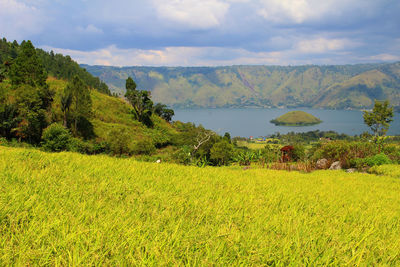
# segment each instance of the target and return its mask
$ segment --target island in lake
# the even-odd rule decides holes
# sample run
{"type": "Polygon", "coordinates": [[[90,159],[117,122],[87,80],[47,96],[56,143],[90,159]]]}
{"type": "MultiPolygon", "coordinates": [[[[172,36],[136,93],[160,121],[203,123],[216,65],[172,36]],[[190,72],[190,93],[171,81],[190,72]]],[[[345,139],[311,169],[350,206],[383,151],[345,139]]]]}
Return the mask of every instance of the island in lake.
{"type": "Polygon", "coordinates": [[[275,119],[270,121],[272,123],[278,126],[308,126],[318,124],[322,122],[320,119],[306,112],[302,111],[291,111],[275,119]]]}

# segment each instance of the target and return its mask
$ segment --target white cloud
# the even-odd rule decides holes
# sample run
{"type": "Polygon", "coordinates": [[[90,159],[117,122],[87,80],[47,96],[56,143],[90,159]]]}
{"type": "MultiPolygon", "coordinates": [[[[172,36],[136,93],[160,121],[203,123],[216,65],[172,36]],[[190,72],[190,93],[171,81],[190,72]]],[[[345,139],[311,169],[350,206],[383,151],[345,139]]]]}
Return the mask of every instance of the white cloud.
{"type": "Polygon", "coordinates": [[[20,2],[16,0],[0,0],[0,34],[6,37],[11,40],[14,39],[20,40],[21,39],[27,39],[29,36],[40,33],[46,23],[46,19],[45,16],[41,16],[41,12],[33,6],[20,2]]]}
{"type": "Polygon", "coordinates": [[[315,39],[307,40],[302,40],[298,42],[295,46],[296,50],[301,53],[310,54],[318,54],[331,52],[343,50],[351,48],[353,48],[359,45],[355,42],[351,41],[347,39],[334,39],[319,38],[315,39]]]}
{"type": "Polygon", "coordinates": [[[57,53],[61,53],[65,55],[69,55],[79,63],[94,65],[129,66],[139,65],[148,66],[213,66],[226,65],[249,64],[286,64],[282,59],[282,53],[278,52],[251,52],[243,49],[212,47],[169,47],[159,50],[127,49],[120,49],[113,45],[106,48],[93,51],[83,51],[45,47],[41,47],[48,51],[52,50],[57,53]],[[210,57],[212,54],[214,58],[210,57]]]}
{"type": "Polygon", "coordinates": [[[331,17],[346,15],[345,13],[352,12],[356,14],[364,14],[364,16],[370,16],[374,11],[374,6],[376,6],[378,1],[370,0],[354,0],[350,1],[346,0],[259,0],[260,7],[258,14],[270,21],[276,23],[281,23],[285,24],[292,23],[300,24],[301,23],[323,19],[327,19],[331,17]]]}
{"type": "Polygon", "coordinates": [[[400,56],[384,53],[385,54],[380,54],[372,56],[371,55],[368,59],[370,60],[377,61],[400,61],[400,56]]]}
{"type": "Polygon", "coordinates": [[[220,25],[228,10],[230,5],[226,1],[214,0],[201,0],[203,1],[195,0],[153,0],[154,6],[160,19],[165,19],[169,21],[178,23],[191,28],[202,29],[211,28],[220,25]]]}
{"type": "Polygon", "coordinates": [[[87,25],[86,27],[78,26],[77,29],[79,32],[89,34],[101,34],[103,33],[102,29],[100,29],[91,24],[87,25]]]}

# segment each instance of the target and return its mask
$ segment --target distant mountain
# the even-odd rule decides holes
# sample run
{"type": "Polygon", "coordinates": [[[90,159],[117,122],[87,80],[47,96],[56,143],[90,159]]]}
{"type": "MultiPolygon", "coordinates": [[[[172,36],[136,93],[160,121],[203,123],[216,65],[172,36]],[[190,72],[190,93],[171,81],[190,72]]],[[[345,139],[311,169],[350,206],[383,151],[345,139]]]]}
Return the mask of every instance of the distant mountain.
{"type": "Polygon", "coordinates": [[[319,66],[314,65],[300,66],[238,66],[216,67],[122,67],[96,66],[82,65],[87,71],[105,81],[113,92],[124,94],[125,79],[130,76],[135,80],[139,88],[151,91],[154,100],[175,107],[185,108],[204,107],[212,108],[217,107],[303,107],[345,109],[360,109],[372,107],[374,99],[382,100],[389,99],[391,104],[400,108],[400,62],[395,63],[319,66]]]}

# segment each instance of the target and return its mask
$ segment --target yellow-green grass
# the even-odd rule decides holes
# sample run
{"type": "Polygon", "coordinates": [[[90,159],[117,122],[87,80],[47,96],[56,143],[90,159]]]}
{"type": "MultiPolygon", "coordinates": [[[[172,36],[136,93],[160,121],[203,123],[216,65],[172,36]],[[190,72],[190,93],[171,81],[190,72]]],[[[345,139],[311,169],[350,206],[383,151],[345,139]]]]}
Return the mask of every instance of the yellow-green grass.
{"type": "Polygon", "coordinates": [[[237,146],[242,147],[246,147],[253,150],[258,150],[263,149],[268,145],[272,147],[282,148],[281,147],[283,146],[279,144],[274,144],[267,141],[257,141],[251,142],[244,140],[240,140],[238,141],[237,142],[237,146]]]}
{"type": "Polygon", "coordinates": [[[321,120],[314,116],[306,112],[302,111],[290,111],[273,120],[271,120],[271,123],[273,123],[277,125],[290,126],[301,126],[317,124],[321,122],[321,120]]]}
{"type": "Polygon", "coordinates": [[[388,165],[375,166],[370,169],[369,172],[380,175],[384,175],[389,176],[396,178],[400,178],[400,166],[396,164],[386,164],[388,165]]]}
{"type": "Polygon", "coordinates": [[[266,144],[267,143],[261,142],[255,142],[241,141],[237,141],[237,146],[242,147],[247,147],[247,148],[256,150],[265,148],[266,144]]]}
{"type": "Polygon", "coordinates": [[[309,174],[261,169],[242,170],[237,168],[200,168],[175,165],[138,162],[131,159],[121,159],[104,156],[89,156],[66,152],[55,154],[46,153],[35,150],[0,147],[0,266],[54,265],[61,266],[115,265],[122,266],[145,265],[268,265],[372,265],[400,265],[400,180],[389,177],[339,171],[319,171],[309,174]]]}

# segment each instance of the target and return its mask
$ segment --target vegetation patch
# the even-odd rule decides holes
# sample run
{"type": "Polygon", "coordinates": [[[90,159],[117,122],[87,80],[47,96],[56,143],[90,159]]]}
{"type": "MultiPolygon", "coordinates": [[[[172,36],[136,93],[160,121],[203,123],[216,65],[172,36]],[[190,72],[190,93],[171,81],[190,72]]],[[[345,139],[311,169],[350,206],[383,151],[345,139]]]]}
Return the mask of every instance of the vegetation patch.
{"type": "MultiPolygon", "coordinates": [[[[99,265],[240,265],[262,265],[266,263],[281,265],[323,265],[328,262],[332,265],[388,265],[395,266],[400,264],[400,249],[398,239],[400,235],[400,197],[400,180],[389,177],[358,173],[349,174],[342,171],[320,171],[309,174],[263,169],[244,169],[235,167],[203,168],[163,163],[149,163],[100,155],[90,156],[70,152],[46,153],[31,149],[0,147],[0,266],[17,265],[29,266],[38,265],[76,266],[99,265]]],[[[399,165],[391,165],[391,170],[399,170],[399,165]]]]}
{"type": "Polygon", "coordinates": [[[302,111],[291,111],[277,118],[270,121],[272,123],[276,125],[283,126],[306,126],[318,124],[322,122],[321,120],[314,116],[306,112],[302,111]]]}

